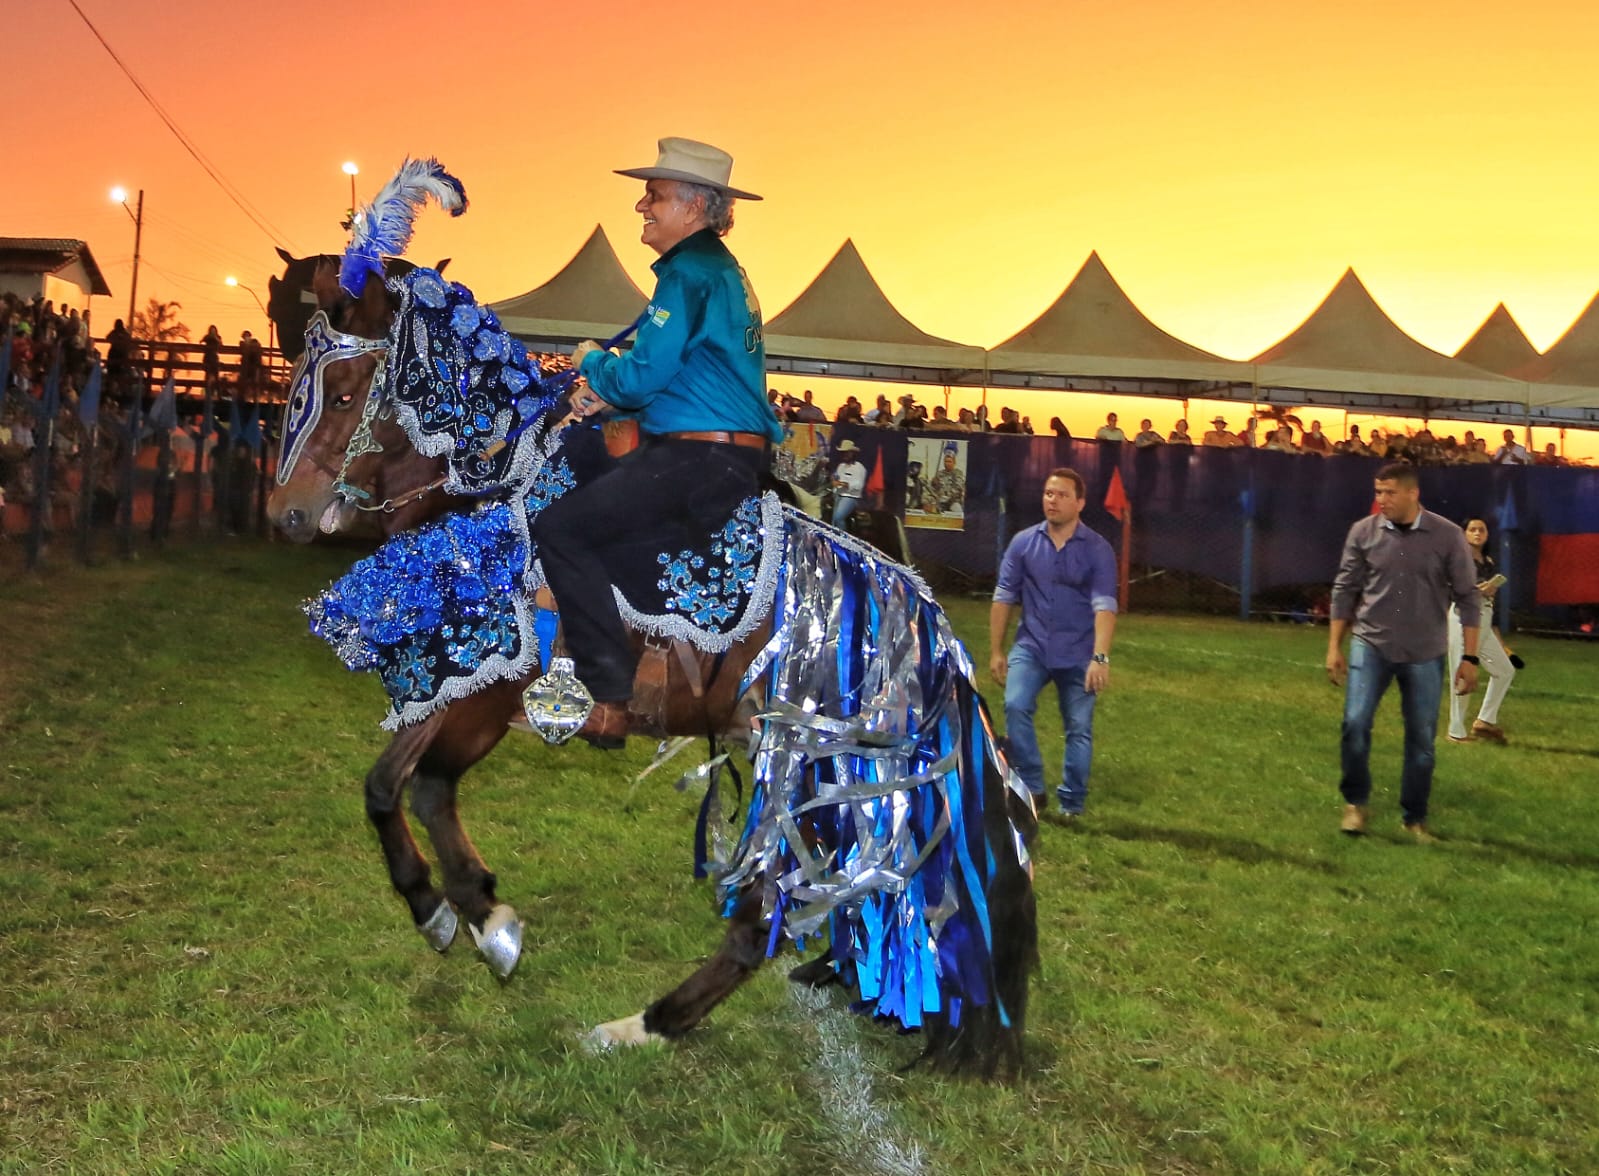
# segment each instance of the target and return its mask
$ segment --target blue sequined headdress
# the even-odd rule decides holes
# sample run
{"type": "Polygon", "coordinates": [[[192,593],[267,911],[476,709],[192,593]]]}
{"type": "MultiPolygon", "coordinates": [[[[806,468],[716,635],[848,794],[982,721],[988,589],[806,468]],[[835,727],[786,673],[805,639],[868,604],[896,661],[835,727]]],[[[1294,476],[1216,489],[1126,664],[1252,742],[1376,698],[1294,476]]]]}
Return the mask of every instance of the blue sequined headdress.
{"type": "Polygon", "coordinates": [[[401,255],[411,238],[415,215],[430,195],[453,216],[459,216],[466,210],[468,203],[463,185],[434,158],[414,160],[408,158],[372,202],[357,212],[350,242],[346,249],[340,272],[340,286],[352,296],[360,297],[369,276],[384,277],[383,255],[401,255]]]}

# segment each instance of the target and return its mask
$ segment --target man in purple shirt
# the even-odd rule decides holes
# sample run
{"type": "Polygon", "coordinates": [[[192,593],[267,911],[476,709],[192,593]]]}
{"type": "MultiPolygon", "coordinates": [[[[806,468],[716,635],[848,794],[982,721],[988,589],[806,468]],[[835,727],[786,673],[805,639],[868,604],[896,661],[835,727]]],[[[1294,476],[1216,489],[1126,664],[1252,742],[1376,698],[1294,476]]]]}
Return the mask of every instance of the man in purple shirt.
{"type": "Polygon", "coordinates": [[[990,670],[1005,690],[1006,735],[1010,762],[1037,801],[1044,795],[1043,764],[1034,724],[1038,696],[1053,681],[1067,740],[1055,817],[1071,823],[1084,811],[1092,754],[1092,721],[1097,694],[1109,685],[1109,660],[1117,609],[1117,568],[1110,544],[1079,520],[1085,501],[1085,483],[1075,471],[1062,468],[1049,473],[1043,491],[1044,522],[1019,532],[1011,541],[1003,558],[990,612],[990,670]],[[1002,653],[1009,626],[1019,605],[1022,613],[1017,639],[1008,656],[1002,653]]]}
{"type": "Polygon", "coordinates": [[[1456,691],[1468,695],[1476,689],[1479,610],[1474,561],[1460,527],[1421,507],[1416,469],[1408,464],[1392,463],[1380,467],[1375,480],[1377,512],[1355,523],[1348,532],[1332,594],[1326,672],[1335,686],[1348,680],[1341,733],[1341,791],[1345,801],[1342,831],[1353,836],[1364,832],[1371,786],[1369,757],[1373,716],[1390,681],[1399,683],[1405,735],[1400,805],[1405,830],[1420,843],[1433,842],[1426,823],[1434,763],[1434,744],[1444,675],[1449,603],[1458,606],[1465,652],[1453,677],[1456,691]],[[1342,649],[1344,635],[1354,630],[1347,662],[1342,649]]]}

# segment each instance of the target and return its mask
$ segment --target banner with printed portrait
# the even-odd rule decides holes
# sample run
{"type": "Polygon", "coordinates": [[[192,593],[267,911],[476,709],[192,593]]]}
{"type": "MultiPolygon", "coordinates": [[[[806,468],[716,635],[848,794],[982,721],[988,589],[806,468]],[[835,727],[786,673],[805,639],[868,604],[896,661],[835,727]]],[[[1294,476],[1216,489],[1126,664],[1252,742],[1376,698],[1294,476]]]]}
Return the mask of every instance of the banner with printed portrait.
{"type": "Polygon", "coordinates": [[[904,522],[907,528],[964,530],[964,522],[969,441],[943,438],[913,437],[908,442],[904,522]]]}

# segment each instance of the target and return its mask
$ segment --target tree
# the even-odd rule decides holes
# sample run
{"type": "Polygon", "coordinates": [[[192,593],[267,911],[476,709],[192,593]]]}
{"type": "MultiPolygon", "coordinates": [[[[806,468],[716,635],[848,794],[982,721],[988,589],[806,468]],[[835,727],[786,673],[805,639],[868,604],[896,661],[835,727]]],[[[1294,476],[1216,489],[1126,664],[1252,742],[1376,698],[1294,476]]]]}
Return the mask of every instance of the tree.
{"type": "MultiPolygon", "coordinates": [[[[165,302],[152,297],[143,311],[135,312],[131,328],[134,338],[148,345],[153,366],[157,356],[157,343],[187,342],[191,340],[190,328],[177,317],[182,305],[176,301],[165,302]]],[[[165,357],[166,374],[170,374],[174,361],[174,351],[167,347],[165,357]]]]}

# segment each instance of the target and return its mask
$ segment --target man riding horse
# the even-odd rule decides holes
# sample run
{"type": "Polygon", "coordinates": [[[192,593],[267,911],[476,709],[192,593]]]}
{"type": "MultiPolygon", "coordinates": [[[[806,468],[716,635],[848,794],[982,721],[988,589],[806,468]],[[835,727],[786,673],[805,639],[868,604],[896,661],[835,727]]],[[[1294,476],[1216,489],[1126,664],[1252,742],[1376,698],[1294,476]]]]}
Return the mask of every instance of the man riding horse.
{"type": "Polygon", "coordinates": [[[762,198],[729,185],[733,157],[710,145],[682,138],[664,138],[655,165],[616,172],[646,181],[645,193],[634,207],[644,218],[641,240],[661,256],[652,266],[658,281],[630,352],[618,355],[589,340],[577,346],[572,362],[588,385],[573,400],[574,410],[584,417],[609,408],[639,416],[642,444],[606,474],[558,499],[541,513],[533,528],[545,576],[557,600],[576,675],[596,701],[579,735],[601,749],[624,745],[637,658],[613,594],[616,566],[627,546],[680,523],[702,533],[719,526],[756,488],[772,442],[781,441],[781,430],[768,407],[764,389],[765,363],[760,305],[743,270],[721,239],[732,228],[734,200],[762,198]]]}

